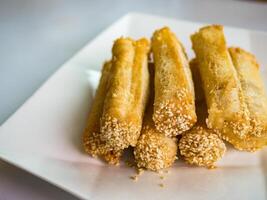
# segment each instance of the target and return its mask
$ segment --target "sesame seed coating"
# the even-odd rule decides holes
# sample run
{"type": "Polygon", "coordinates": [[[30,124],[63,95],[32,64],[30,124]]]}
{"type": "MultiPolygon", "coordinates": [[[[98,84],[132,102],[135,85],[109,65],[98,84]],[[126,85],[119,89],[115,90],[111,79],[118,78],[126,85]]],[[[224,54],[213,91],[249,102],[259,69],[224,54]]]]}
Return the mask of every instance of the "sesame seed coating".
{"type": "Polygon", "coordinates": [[[150,44],[148,40],[143,38],[136,41],[129,38],[120,38],[115,41],[112,50],[113,55],[111,71],[110,72],[111,76],[108,87],[103,108],[103,111],[100,122],[101,126],[100,130],[101,134],[101,140],[105,141],[109,148],[118,151],[131,146],[135,146],[141,130],[143,116],[149,93],[149,79],[148,62],[147,62],[150,44]]]}
{"type": "Polygon", "coordinates": [[[154,122],[152,118],[153,110],[154,104],[153,106],[154,98],[154,65],[150,63],[149,67],[150,71],[150,96],[149,100],[144,117],[143,122],[143,126],[141,131],[141,135],[138,140],[136,147],[134,149],[134,154],[137,167],[141,168],[145,168],[153,171],[157,171],[164,168],[170,167],[174,162],[178,158],[176,157],[177,149],[176,138],[171,138],[159,132],[155,127],[154,122]]]}
{"type": "Polygon", "coordinates": [[[170,167],[174,162],[177,158],[176,156],[177,150],[176,139],[167,137],[160,133],[155,131],[155,129],[151,129],[151,127],[147,126],[145,126],[142,131],[142,133],[134,150],[134,154],[136,162],[138,167],[143,167],[150,170],[154,171],[158,171],[158,170],[170,167]]]}
{"type": "Polygon", "coordinates": [[[115,118],[108,115],[104,115],[101,120],[105,122],[103,124],[102,122],[101,131],[102,133],[106,133],[101,135],[101,139],[104,141],[107,141],[109,147],[113,149],[117,149],[118,150],[126,148],[130,145],[135,147],[138,138],[140,134],[141,126],[137,126],[131,122],[131,121],[127,123],[125,122],[119,122],[119,120],[115,118]]]}
{"type": "Polygon", "coordinates": [[[201,166],[210,167],[214,166],[217,161],[222,158],[225,152],[226,152],[226,148],[224,142],[219,138],[217,134],[213,133],[210,129],[204,128],[198,125],[197,125],[194,127],[189,131],[182,135],[182,137],[179,142],[179,147],[180,153],[184,160],[188,163],[194,165],[201,166]]]}
{"type": "Polygon", "coordinates": [[[156,129],[160,132],[165,134],[167,136],[172,137],[182,133],[190,129],[195,123],[196,119],[194,118],[189,114],[183,113],[186,109],[187,105],[184,104],[180,106],[176,106],[175,104],[168,101],[164,102],[160,102],[160,104],[155,106],[153,117],[156,129]]]}
{"type": "Polygon", "coordinates": [[[189,63],[183,46],[175,35],[167,26],[163,28],[155,31],[152,38],[152,48],[155,65],[155,76],[154,80],[155,94],[153,118],[157,130],[169,137],[173,137],[184,132],[192,127],[196,121],[196,117],[194,99],[194,89],[191,72],[189,67],[189,63]]]}
{"type": "Polygon", "coordinates": [[[107,147],[106,142],[101,140],[100,135],[100,119],[102,112],[104,100],[104,95],[106,92],[106,90],[109,78],[110,78],[109,74],[111,66],[111,62],[106,62],[103,67],[102,72],[101,78],[89,113],[87,124],[86,128],[85,128],[82,140],[83,140],[83,145],[85,152],[94,157],[100,157],[106,161],[110,164],[119,164],[120,158],[121,157],[122,151],[115,151],[107,147]]]}
{"type": "Polygon", "coordinates": [[[208,115],[207,126],[211,129],[216,130],[225,138],[231,138],[228,141],[235,145],[234,141],[244,139],[249,134],[250,124],[249,111],[246,103],[244,90],[242,88],[241,80],[239,79],[238,74],[235,68],[228,50],[222,26],[218,25],[210,25],[202,28],[196,33],[191,36],[191,40],[193,45],[193,49],[196,55],[196,59],[201,78],[202,84],[205,94],[205,98],[208,109],[208,115]]]}
{"type": "Polygon", "coordinates": [[[104,141],[101,141],[99,132],[93,132],[93,133],[85,135],[83,138],[83,142],[84,150],[93,157],[99,157],[103,159],[110,164],[115,165],[119,164],[121,156],[123,151],[119,151],[111,150],[109,149],[104,141]]]}
{"type": "Polygon", "coordinates": [[[250,124],[249,131],[247,135],[241,139],[232,137],[229,133],[225,139],[231,142],[237,148],[241,150],[254,151],[262,148],[267,145],[267,97],[263,81],[260,75],[259,69],[259,65],[254,55],[240,48],[232,47],[228,49],[239,78],[240,80],[242,89],[245,95],[245,101],[247,105],[248,109],[248,115],[250,120],[250,124]]]}

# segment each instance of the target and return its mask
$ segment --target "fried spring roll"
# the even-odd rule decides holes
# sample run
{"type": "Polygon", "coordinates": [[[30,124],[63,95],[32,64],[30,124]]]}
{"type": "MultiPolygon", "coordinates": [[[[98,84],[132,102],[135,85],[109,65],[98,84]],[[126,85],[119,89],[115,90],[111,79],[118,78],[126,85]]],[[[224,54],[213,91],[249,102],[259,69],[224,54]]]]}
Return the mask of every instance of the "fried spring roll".
{"type": "Polygon", "coordinates": [[[207,116],[207,109],[204,101],[198,101],[196,105],[197,109],[197,113],[198,121],[193,128],[186,132],[182,134],[182,136],[178,144],[181,156],[188,164],[207,167],[208,168],[215,168],[216,162],[222,158],[226,151],[226,147],[223,141],[212,129],[208,129],[205,123],[205,120],[207,116]]]}
{"type": "Polygon", "coordinates": [[[195,52],[201,78],[203,82],[203,88],[208,109],[208,116],[207,123],[208,127],[215,130],[226,140],[233,144],[234,144],[233,138],[240,138],[245,137],[249,129],[249,121],[248,110],[245,99],[237,73],[233,65],[231,58],[227,49],[222,26],[216,25],[201,28],[198,32],[191,36],[191,38],[193,45],[193,49],[195,52]]]}
{"type": "Polygon", "coordinates": [[[241,86],[245,96],[245,101],[248,107],[250,120],[250,130],[248,135],[242,140],[237,140],[234,145],[239,149],[244,150],[254,151],[263,147],[267,145],[267,100],[266,93],[263,82],[260,76],[259,70],[259,66],[257,62],[255,57],[251,54],[245,51],[240,48],[228,48],[234,65],[241,83],[241,86]]]}
{"type": "Polygon", "coordinates": [[[161,133],[155,128],[154,123],[152,119],[152,112],[145,114],[144,119],[144,124],[142,130],[141,135],[138,140],[137,144],[134,150],[135,159],[137,166],[141,168],[145,168],[154,171],[158,171],[158,170],[170,167],[176,159],[177,149],[176,138],[172,138],[168,137],[161,133]]]}
{"type": "Polygon", "coordinates": [[[180,154],[185,161],[189,164],[200,166],[203,166],[209,168],[213,168],[218,160],[222,158],[226,151],[226,147],[224,143],[220,138],[212,129],[208,129],[206,125],[205,121],[208,115],[207,112],[207,108],[204,97],[204,93],[196,59],[192,59],[190,62],[190,67],[192,71],[193,77],[194,87],[196,90],[196,104],[197,122],[192,129],[182,134],[182,136],[178,143],[180,154]]]}
{"type": "MultiPolygon", "coordinates": [[[[159,132],[155,127],[154,123],[152,119],[153,108],[154,94],[153,80],[154,74],[152,69],[151,76],[152,77],[150,91],[150,99],[145,113],[143,125],[141,135],[138,140],[136,147],[134,148],[134,152],[135,160],[137,164],[137,167],[144,168],[154,171],[158,171],[158,170],[170,167],[176,159],[177,147],[176,141],[177,142],[176,138],[170,138],[159,132]]],[[[155,66],[151,65],[151,68],[155,66]]]]}
{"type": "Polygon", "coordinates": [[[117,150],[121,150],[130,146],[135,146],[141,130],[143,115],[148,98],[149,88],[148,56],[149,50],[149,42],[145,39],[141,39],[137,41],[127,38],[121,38],[115,41],[112,51],[113,54],[111,72],[111,77],[109,87],[106,94],[101,122],[101,139],[106,142],[111,149],[117,150]]]}
{"type": "Polygon", "coordinates": [[[105,96],[107,89],[108,80],[110,76],[109,75],[111,67],[111,62],[106,62],[103,67],[102,69],[102,73],[100,81],[92,104],[91,107],[88,119],[87,125],[84,131],[83,138],[83,142],[84,150],[89,154],[94,157],[98,157],[99,156],[101,157],[109,163],[112,164],[118,164],[122,153],[122,151],[110,151],[108,150],[105,142],[100,140],[100,118],[102,114],[103,107],[105,96]]]}
{"type": "Polygon", "coordinates": [[[202,126],[196,125],[198,126],[195,126],[183,135],[179,142],[179,147],[180,153],[183,158],[188,164],[195,165],[202,167],[212,168],[216,167],[216,162],[222,158],[226,151],[226,148],[224,143],[217,134],[212,131],[212,130],[205,127],[206,126],[202,126]]]}
{"type": "Polygon", "coordinates": [[[181,43],[171,31],[169,28],[165,27],[155,32],[152,38],[152,48],[155,65],[155,94],[153,118],[157,130],[163,133],[167,136],[175,136],[191,128],[197,120],[196,117],[194,99],[194,90],[191,73],[187,57],[183,47],[181,43]]]}

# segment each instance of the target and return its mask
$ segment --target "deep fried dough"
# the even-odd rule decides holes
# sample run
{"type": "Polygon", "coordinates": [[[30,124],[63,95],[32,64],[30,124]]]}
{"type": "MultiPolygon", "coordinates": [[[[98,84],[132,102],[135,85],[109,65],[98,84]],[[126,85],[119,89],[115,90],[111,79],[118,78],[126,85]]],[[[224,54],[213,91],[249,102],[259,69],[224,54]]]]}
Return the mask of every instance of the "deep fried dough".
{"type": "Polygon", "coordinates": [[[155,65],[155,94],[153,118],[156,128],[167,136],[175,136],[191,128],[197,120],[196,117],[194,99],[194,90],[191,73],[187,57],[183,47],[174,34],[169,28],[166,27],[154,32],[152,39],[152,48],[155,65]]]}
{"type": "Polygon", "coordinates": [[[198,91],[196,91],[196,111],[198,120],[194,127],[188,131],[184,133],[179,141],[178,145],[179,147],[180,153],[183,159],[189,164],[200,166],[204,166],[209,168],[213,168],[218,160],[221,159],[226,151],[226,147],[224,143],[216,133],[212,130],[207,128],[205,121],[208,115],[207,108],[204,97],[204,93],[200,76],[198,66],[196,59],[192,59],[190,62],[190,67],[192,71],[193,76],[194,88],[198,91]]]}
{"type": "Polygon", "coordinates": [[[208,109],[208,117],[207,122],[208,128],[216,130],[222,137],[224,139],[234,144],[233,139],[240,139],[246,136],[249,130],[249,112],[246,104],[245,99],[237,73],[234,67],[230,56],[228,52],[223,32],[223,27],[218,25],[203,27],[198,32],[191,36],[192,42],[199,68],[200,75],[203,82],[203,87],[208,109]]]}
{"type": "Polygon", "coordinates": [[[226,147],[222,139],[212,130],[207,128],[206,123],[205,125],[205,120],[207,116],[207,109],[204,101],[200,102],[200,100],[196,105],[197,109],[197,113],[198,121],[194,127],[188,131],[184,133],[179,141],[178,145],[179,147],[180,153],[183,159],[189,164],[200,166],[204,166],[208,168],[212,168],[215,167],[215,163],[222,158],[226,151],[226,147]]]}
{"type": "Polygon", "coordinates": [[[267,145],[267,99],[265,90],[263,82],[260,76],[259,70],[259,66],[257,62],[255,57],[251,54],[245,51],[240,48],[229,48],[229,51],[239,78],[241,83],[242,89],[245,97],[245,101],[248,107],[249,113],[250,123],[250,127],[249,134],[241,140],[237,140],[230,138],[235,147],[241,150],[254,151],[259,149],[267,145]]]}
{"type": "Polygon", "coordinates": [[[117,150],[121,150],[130,146],[135,146],[141,130],[143,115],[148,97],[149,89],[149,76],[147,60],[148,60],[149,46],[149,42],[145,39],[141,39],[137,41],[127,38],[121,38],[116,40],[112,50],[113,54],[111,72],[111,77],[104,104],[102,117],[101,120],[101,139],[106,142],[111,149],[117,150]]]}
{"type": "Polygon", "coordinates": [[[157,171],[161,169],[169,167],[173,164],[176,159],[177,147],[176,138],[170,138],[159,132],[155,127],[154,123],[152,119],[153,108],[154,94],[153,80],[154,74],[152,68],[151,77],[151,81],[150,99],[145,113],[143,125],[141,135],[138,140],[137,144],[134,150],[135,159],[137,166],[141,168],[145,168],[153,171],[157,171]]]}
{"type": "Polygon", "coordinates": [[[109,75],[111,67],[111,62],[106,62],[103,67],[102,69],[102,73],[100,81],[93,102],[91,106],[90,113],[89,113],[87,125],[84,131],[83,138],[83,142],[84,150],[89,154],[94,157],[100,157],[107,161],[108,163],[113,164],[118,164],[121,156],[122,151],[113,151],[108,150],[108,149],[105,142],[100,140],[100,118],[102,114],[102,112],[105,96],[107,90],[107,86],[108,82],[110,76],[109,75]]]}

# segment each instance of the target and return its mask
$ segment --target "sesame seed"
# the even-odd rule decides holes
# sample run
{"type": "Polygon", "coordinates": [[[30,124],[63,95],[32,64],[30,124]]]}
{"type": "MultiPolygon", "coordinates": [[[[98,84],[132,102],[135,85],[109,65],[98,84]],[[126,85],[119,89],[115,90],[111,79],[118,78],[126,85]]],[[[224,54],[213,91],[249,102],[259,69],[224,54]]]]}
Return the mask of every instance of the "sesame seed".
{"type": "Polygon", "coordinates": [[[223,142],[219,137],[218,135],[207,129],[200,126],[196,126],[188,132],[183,135],[179,142],[179,145],[180,153],[184,159],[187,163],[196,165],[209,167],[213,166],[215,162],[219,160],[224,154],[226,150],[225,144],[223,142]]]}
{"type": "Polygon", "coordinates": [[[155,126],[158,131],[165,134],[167,136],[172,137],[180,134],[188,130],[193,126],[196,121],[196,117],[195,113],[190,111],[190,108],[192,111],[192,106],[191,102],[180,102],[178,107],[177,105],[168,101],[164,102],[160,102],[159,104],[155,104],[154,106],[153,121],[155,122],[155,126]]]}
{"type": "Polygon", "coordinates": [[[172,165],[176,158],[177,145],[176,144],[176,139],[169,138],[160,133],[155,130],[155,128],[146,126],[142,131],[142,133],[134,150],[134,154],[136,162],[138,167],[142,167],[154,171],[158,171],[161,169],[166,168],[172,165]]]}
{"type": "Polygon", "coordinates": [[[100,128],[101,133],[100,138],[101,136],[101,140],[106,141],[107,145],[108,146],[112,149],[121,150],[126,148],[131,145],[131,146],[135,146],[137,142],[137,140],[140,134],[141,126],[142,125],[134,125],[133,123],[129,122],[120,122],[115,118],[107,115],[101,118],[101,130],[100,128]]]}
{"type": "Polygon", "coordinates": [[[93,157],[95,158],[99,157],[104,159],[105,160],[110,164],[117,165],[119,164],[122,151],[118,151],[112,150],[108,148],[105,142],[100,139],[100,133],[98,132],[91,132],[85,131],[85,133],[83,136],[83,142],[84,150],[93,157]]]}

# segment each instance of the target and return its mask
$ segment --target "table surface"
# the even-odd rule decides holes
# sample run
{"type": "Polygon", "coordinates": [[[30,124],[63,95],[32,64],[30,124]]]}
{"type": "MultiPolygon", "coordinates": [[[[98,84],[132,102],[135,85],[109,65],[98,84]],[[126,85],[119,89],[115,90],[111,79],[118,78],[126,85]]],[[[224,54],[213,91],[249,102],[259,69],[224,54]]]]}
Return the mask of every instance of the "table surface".
{"type": "MultiPolygon", "coordinates": [[[[45,80],[76,52],[88,42],[95,37],[98,33],[123,15],[129,12],[138,12],[154,14],[176,18],[209,23],[216,23],[258,30],[267,31],[267,1],[231,0],[224,1],[214,0],[171,0],[167,1],[161,0],[148,0],[138,1],[122,0],[104,1],[90,0],[92,1],[70,0],[0,0],[0,36],[1,40],[0,51],[0,95],[1,99],[0,110],[0,125],[26,101],[40,86],[45,80]]],[[[32,175],[2,161],[0,161],[0,200],[49,199],[77,199],[77,198],[50,184],[32,175]]]]}

